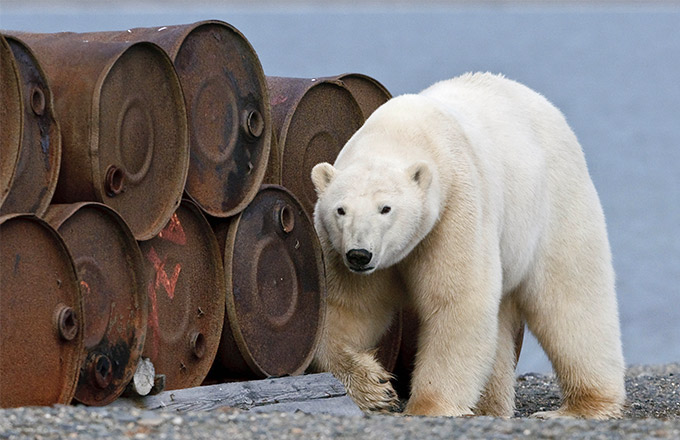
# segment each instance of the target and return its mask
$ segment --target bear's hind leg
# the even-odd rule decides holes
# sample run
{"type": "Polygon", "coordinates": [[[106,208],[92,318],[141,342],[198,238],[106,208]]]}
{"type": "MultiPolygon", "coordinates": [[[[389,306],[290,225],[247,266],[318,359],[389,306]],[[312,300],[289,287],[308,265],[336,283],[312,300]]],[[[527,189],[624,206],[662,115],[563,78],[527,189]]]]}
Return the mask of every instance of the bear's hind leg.
{"type": "Polygon", "coordinates": [[[542,270],[535,271],[528,290],[521,298],[521,308],[529,328],[536,337],[550,359],[562,389],[563,401],[560,410],[538,413],[533,416],[542,418],[571,417],[603,419],[620,417],[625,398],[624,375],[625,369],[622,352],[617,308],[611,264],[605,259],[589,258],[587,253],[577,252],[571,256],[561,255],[546,259],[542,270]]]}
{"type": "Polygon", "coordinates": [[[516,340],[518,333],[522,328],[523,324],[512,294],[508,294],[502,301],[499,312],[498,343],[492,373],[487,382],[481,397],[474,410],[474,414],[498,417],[513,417],[515,408],[515,371],[517,354],[516,349],[516,340]]]}

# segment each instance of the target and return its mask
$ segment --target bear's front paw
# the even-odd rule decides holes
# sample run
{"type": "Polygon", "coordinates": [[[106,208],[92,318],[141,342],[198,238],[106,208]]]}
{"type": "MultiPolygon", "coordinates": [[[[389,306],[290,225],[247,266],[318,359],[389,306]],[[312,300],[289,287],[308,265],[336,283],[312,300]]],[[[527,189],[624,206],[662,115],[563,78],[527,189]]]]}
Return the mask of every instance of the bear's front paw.
{"type": "Polygon", "coordinates": [[[369,375],[356,375],[352,377],[350,384],[347,388],[348,393],[359,407],[362,411],[373,412],[397,412],[401,410],[401,405],[397,395],[390,382],[388,373],[384,372],[384,377],[378,379],[366,377],[369,375]]]}
{"type": "Polygon", "coordinates": [[[390,383],[391,375],[375,360],[374,356],[367,353],[361,353],[354,356],[351,368],[340,375],[349,395],[359,407],[363,411],[392,412],[396,412],[401,410],[401,405],[396,392],[390,383]]]}

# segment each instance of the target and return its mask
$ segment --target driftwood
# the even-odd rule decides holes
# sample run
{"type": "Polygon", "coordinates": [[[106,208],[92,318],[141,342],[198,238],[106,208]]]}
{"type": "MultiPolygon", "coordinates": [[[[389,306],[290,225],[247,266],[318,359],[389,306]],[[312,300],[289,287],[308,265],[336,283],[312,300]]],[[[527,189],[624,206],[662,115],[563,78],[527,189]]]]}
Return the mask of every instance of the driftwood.
{"type": "Polygon", "coordinates": [[[134,398],[120,398],[114,404],[120,406],[133,406],[148,410],[166,409],[181,412],[212,410],[225,407],[231,407],[259,412],[278,411],[286,412],[325,413],[353,415],[363,414],[347,394],[343,385],[329,373],[321,373],[301,376],[276,378],[253,381],[226,383],[179,390],[165,391],[156,395],[134,398]]]}

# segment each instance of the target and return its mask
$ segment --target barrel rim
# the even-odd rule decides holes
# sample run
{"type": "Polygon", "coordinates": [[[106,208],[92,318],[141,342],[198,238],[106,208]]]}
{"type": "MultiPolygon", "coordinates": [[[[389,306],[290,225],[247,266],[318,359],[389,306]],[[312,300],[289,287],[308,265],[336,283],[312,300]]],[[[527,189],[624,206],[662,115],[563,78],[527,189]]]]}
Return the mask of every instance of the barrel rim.
{"type": "MultiPolygon", "coordinates": [[[[25,220],[34,222],[40,225],[55,241],[61,252],[67,257],[65,263],[67,267],[69,279],[76,294],[75,309],[76,307],[76,316],[84,317],[84,310],[83,297],[80,288],[80,279],[77,273],[72,253],[61,236],[56,229],[51,226],[47,221],[33,213],[13,213],[0,216],[0,225],[6,224],[8,221],[21,220],[25,220]]],[[[84,319],[77,319],[78,330],[76,340],[76,346],[74,349],[75,355],[72,360],[73,364],[73,368],[64,370],[71,371],[71,374],[66,378],[59,401],[54,403],[63,404],[70,404],[74,397],[76,392],[80,368],[85,358],[84,341],[84,319]]],[[[61,280],[62,286],[66,280],[61,280]]]]}
{"type": "MultiPolygon", "coordinates": [[[[264,191],[274,191],[281,192],[290,197],[296,203],[300,213],[311,226],[314,231],[312,242],[316,257],[315,262],[317,266],[320,292],[319,299],[319,311],[316,324],[316,331],[311,343],[309,352],[296,369],[290,375],[302,374],[310,365],[321,340],[326,319],[327,293],[324,258],[319,240],[310,217],[296,196],[290,191],[281,185],[269,184],[263,184],[257,194],[264,191]]],[[[269,373],[262,368],[253,357],[243,334],[235,309],[232,286],[227,282],[227,316],[232,333],[243,359],[253,372],[261,376],[267,377],[269,373]]],[[[225,279],[233,280],[233,253],[236,235],[242,215],[241,213],[229,222],[224,251],[224,257],[225,279]]]]}
{"type": "Polygon", "coordinates": [[[132,230],[136,239],[142,241],[150,239],[157,235],[180,205],[188,173],[190,156],[189,151],[189,132],[185,99],[180,80],[173,63],[168,54],[156,43],[145,41],[129,43],[121,43],[121,50],[109,59],[96,81],[90,109],[91,121],[90,130],[91,180],[96,198],[100,201],[106,200],[106,191],[103,183],[99,176],[101,175],[101,165],[99,161],[100,130],[100,102],[102,87],[114,67],[126,53],[140,47],[145,47],[151,50],[165,66],[164,67],[167,74],[171,91],[177,104],[174,108],[178,113],[179,120],[183,121],[179,130],[181,130],[181,143],[187,147],[181,149],[181,155],[174,157],[175,161],[181,162],[181,172],[177,180],[179,189],[174,193],[178,197],[173,197],[165,206],[165,210],[157,216],[156,222],[144,231],[137,232],[132,230]]]}
{"type": "MultiPolygon", "coordinates": [[[[20,46],[31,57],[34,67],[38,73],[45,85],[45,90],[46,108],[50,122],[50,150],[52,151],[50,165],[50,172],[48,178],[48,184],[42,201],[36,209],[35,215],[42,216],[48,208],[56,191],[60,173],[62,160],[62,142],[61,127],[55,105],[50,79],[41,65],[39,59],[31,47],[19,36],[11,34],[4,34],[5,39],[9,42],[11,41],[20,46]]],[[[23,127],[22,133],[20,149],[23,148],[23,127]]],[[[22,128],[24,123],[23,116],[25,112],[25,107],[22,116],[22,128]]],[[[22,103],[25,98],[22,94],[22,103]]],[[[22,78],[20,72],[18,77],[22,78]]]]}
{"type": "Polygon", "coordinates": [[[12,159],[13,164],[11,174],[9,177],[6,192],[2,193],[2,188],[0,188],[0,208],[4,201],[9,194],[13,183],[20,154],[23,136],[24,114],[24,104],[23,88],[21,87],[20,78],[21,76],[10,46],[4,34],[0,33],[0,43],[9,55],[8,59],[11,71],[10,73],[15,80],[17,94],[19,98],[18,102],[19,110],[19,120],[17,130],[17,138],[16,147],[14,150],[15,154],[12,159]]]}

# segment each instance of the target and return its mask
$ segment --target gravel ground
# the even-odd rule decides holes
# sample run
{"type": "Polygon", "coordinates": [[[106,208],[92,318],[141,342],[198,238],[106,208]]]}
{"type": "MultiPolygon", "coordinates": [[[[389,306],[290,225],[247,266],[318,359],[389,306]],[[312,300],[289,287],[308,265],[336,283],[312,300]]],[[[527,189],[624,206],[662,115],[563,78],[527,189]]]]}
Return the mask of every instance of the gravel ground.
{"type": "Polygon", "coordinates": [[[47,408],[24,408],[0,410],[0,439],[30,438],[39,439],[73,438],[84,439],[127,438],[135,439],[158,438],[198,440],[220,438],[254,439],[333,438],[409,439],[414,438],[440,439],[458,437],[471,439],[480,438],[509,439],[525,437],[538,438],[638,439],[659,438],[680,439],[680,363],[660,366],[642,366],[629,369],[626,381],[629,402],[623,419],[610,421],[558,420],[544,421],[525,417],[536,411],[555,409],[559,402],[558,388],[553,377],[534,374],[519,376],[517,383],[517,417],[510,419],[497,419],[488,417],[454,418],[405,417],[385,415],[355,416],[310,415],[301,413],[254,413],[226,408],[207,412],[179,413],[167,411],[148,411],[118,407],[90,408],[79,406],[59,406],[47,408]]]}

